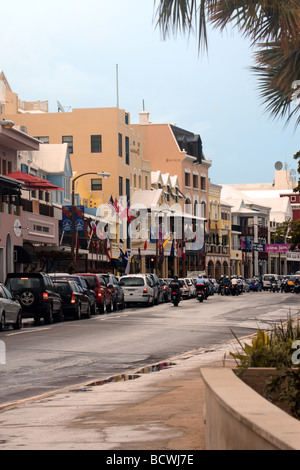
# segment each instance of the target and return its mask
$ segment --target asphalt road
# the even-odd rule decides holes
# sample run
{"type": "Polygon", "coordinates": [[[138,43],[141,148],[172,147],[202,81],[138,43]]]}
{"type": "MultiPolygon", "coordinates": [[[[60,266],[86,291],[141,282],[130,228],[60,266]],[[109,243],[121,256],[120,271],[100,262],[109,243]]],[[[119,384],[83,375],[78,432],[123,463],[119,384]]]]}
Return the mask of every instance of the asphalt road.
{"type": "Polygon", "coordinates": [[[290,314],[294,318],[299,316],[300,295],[263,292],[259,293],[250,292],[237,297],[214,295],[202,304],[195,299],[182,301],[177,308],[170,304],[163,304],[150,308],[131,308],[78,321],[67,321],[58,324],[34,326],[30,323],[24,321],[24,326],[20,331],[6,330],[0,334],[0,345],[5,351],[5,364],[0,364],[0,401],[1,405],[80,383],[104,379],[173,357],[195,349],[206,348],[232,340],[234,336],[243,337],[255,333],[258,328],[268,329],[274,327],[275,323],[286,320],[290,314]]]}

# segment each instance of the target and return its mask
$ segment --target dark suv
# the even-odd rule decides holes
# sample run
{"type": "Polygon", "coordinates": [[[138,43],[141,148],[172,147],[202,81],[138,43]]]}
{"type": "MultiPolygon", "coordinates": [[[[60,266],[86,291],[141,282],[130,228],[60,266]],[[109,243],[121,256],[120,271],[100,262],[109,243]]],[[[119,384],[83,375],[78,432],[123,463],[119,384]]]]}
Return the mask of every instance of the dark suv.
{"type": "Polygon", "coordinates": [[[59,321],[63,320],[62,307],[62,301],[60,296],[56,291],[55,287],[49,275],[45,273],[8,273],[5,283],[6,286],[13,295],[18,295],[22,310],[22,318],[33,318],[37,324],[41,318],[44,318],[44,322],[48,324],[54,320],[59,321]]]}

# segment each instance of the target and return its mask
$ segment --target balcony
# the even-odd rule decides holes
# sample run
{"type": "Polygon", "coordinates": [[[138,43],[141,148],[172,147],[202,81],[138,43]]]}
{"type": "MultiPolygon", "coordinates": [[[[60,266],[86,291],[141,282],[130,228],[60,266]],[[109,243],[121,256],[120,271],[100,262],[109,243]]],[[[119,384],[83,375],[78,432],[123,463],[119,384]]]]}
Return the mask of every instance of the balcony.
{"type": "Polygon", "coordinates": [[[21,199],[21,205],[23,209],[23,211],[28,212],[39,214],[44,216],[53,217],[54,215],[54,210],[53,206],[41,203],[37,200],[33,200],[21,199]]]}

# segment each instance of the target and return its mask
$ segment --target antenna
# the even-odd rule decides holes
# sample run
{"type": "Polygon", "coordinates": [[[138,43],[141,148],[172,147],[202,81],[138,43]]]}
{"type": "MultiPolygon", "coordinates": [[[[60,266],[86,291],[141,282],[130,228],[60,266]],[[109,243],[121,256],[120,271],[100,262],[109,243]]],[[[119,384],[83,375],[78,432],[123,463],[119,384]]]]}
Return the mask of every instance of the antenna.
{"type": "Polygon", "coordinates": [[[65,112],[65,109],[64,108],[58,100],[57,99],[58,112],[65,112]]]}
{"type": "Polygon", "coordinates": [[[276,170],[280,170],[284,167],[283,166],[282,162],[278,161],[275,163],[275,168],[276,170]]]}
{"type": "Polygon", "coordinates": [[[119,108],[119,91],[118,76],[118,64],[116,64],[116,83],[117,99],[117,108],[119,108]]]}

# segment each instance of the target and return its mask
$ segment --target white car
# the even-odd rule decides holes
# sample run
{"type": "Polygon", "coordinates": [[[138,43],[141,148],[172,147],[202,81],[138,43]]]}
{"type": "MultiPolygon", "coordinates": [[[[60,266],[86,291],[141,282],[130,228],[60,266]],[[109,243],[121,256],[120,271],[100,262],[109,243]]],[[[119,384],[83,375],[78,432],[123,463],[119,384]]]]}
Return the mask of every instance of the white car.
{"type": "Polygon", "coordinates": [[[0,284],[0,331],[3,331],[6,326],[12,325],[13,329],[17,330],[22,327],[22,308],[18,300],[12,296],[11,292],[2,284],[0,284]]]}
{"type": "Polygon", "coordinates": [[[195,285],[194,284],[192,280],[193,279],[187,278],[185,278],[185,280],[188,286],[190,294],[190,297],[195,297],[196,291],[195,285]]]}
{"type": "Polygon", "coordinates": [[[124,296],[125,304],[130,304],[132,303],[137,304],[141,303],[147,306],[154,306],[154,291],[149,278],[147,275],[137,274],[133,274],[131,275],[126,275],[120,278],[120,285],[124,292],[124,296]]]}
{"type": "Polygon", "coordinates": [[[191,292],[189,286],[189,285],[186,278],[179,278],[179,280],[183,285],[183,287],[181,289],[181,294],[183,298],[187,299],[191,298],[191,292]]]}

